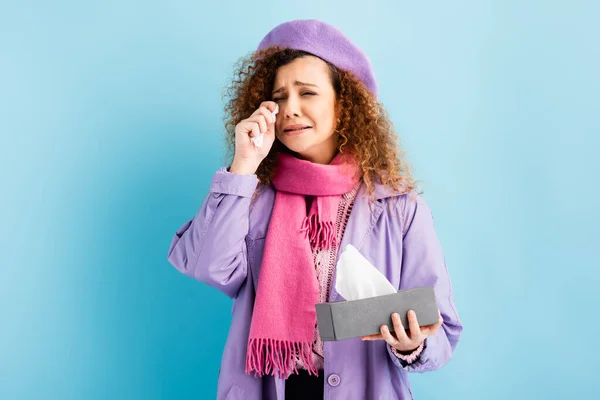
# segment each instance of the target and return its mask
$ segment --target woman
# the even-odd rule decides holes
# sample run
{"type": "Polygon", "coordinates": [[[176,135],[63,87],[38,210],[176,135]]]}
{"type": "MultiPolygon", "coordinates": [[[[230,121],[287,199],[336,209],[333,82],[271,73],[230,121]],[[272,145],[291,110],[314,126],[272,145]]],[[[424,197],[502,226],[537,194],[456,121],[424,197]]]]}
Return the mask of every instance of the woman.
{"type": "Polygon", "coordinates": [[[243,62],[229,91],[227,130],[233,157],[229,168],[221,168],[214,176],[209,195],[197,215],[177,231],[169,251],[169,260],[179,271],[214,287],[235,299],[231,326],[220,369],[217,399],[412,399],[407,372],[423,372],[440,368],[448,362],[458,341],[462,328],[454,303],[452,289],[441,247],[434,231],[431,212],[420,195],[400,152],[395,133],[383,107],[377,101],[377,86],[368,57],[337,29],[318,20],[296,20],[276,26],[261,42],[257,50],[243,62]],[[335,290],[335,268],[340,249],[351,243],[399,289],[434,285],[441,318],[437,324],[420,327],[414,313],[408,312],[409,327],[403,327],[397,315],[393,315],[394,334],[384,324],[379,335],[339,341],[320,341],[314,303],[343,300],[335,290]]]}

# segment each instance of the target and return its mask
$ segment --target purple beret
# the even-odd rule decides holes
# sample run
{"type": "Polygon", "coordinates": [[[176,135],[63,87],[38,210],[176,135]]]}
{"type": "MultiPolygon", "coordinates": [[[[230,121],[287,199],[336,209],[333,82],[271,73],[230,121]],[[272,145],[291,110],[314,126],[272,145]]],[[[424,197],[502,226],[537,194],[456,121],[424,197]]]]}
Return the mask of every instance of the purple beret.
{"type": "Polygon", "coordinates": [[[273,46],[280,46],[308,52],[332,64],[341,69],[353,72],[359,80],[363,82],[370,92],[377,96],[377,85],[369,59],[364,52],[347,38],[340,30],[319,20],[312,19],[310,20],[296,20],[283,23],[275,27],[263,38],[258,47],[258,51],[273,46]]]}

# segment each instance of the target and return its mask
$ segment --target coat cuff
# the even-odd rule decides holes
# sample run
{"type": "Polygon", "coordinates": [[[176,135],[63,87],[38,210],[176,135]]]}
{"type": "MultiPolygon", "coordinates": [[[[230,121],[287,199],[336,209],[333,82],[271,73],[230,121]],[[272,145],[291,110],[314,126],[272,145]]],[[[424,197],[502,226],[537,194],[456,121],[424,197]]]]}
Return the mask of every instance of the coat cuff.
{"type": "Polygon", "coordinates": [[[405,361],[408,364],[410,364],[417,360],[422,352],[424,347],[424,342],[426,341],[424,341],[419,345],[420,346],[411,353],[407,355],[404,355],[399,352],[396,348],[390,345],[390,349],[393,354],[400,359],[405,361]]]}
{"type": "Polygon", "coordinates": [[[256,174],[248,175],[235,174],[228,172],[227,167],[222,167],[214,174],[210,189],[211,193],[234,195],[251,198],[253,195],[258,185],[258,178],[256,174]]]}

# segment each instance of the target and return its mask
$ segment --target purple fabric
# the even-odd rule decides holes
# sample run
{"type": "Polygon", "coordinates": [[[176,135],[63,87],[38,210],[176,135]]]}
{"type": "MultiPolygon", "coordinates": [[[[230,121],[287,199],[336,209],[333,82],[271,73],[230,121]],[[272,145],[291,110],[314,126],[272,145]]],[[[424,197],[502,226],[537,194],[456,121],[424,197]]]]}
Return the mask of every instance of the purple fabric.
{"type": "Polygon", "coordinates": [[[309,20],[296,20],[283,23],[275,27],[264,37],[258,46],[258,50],[277,45],[308,52],[329,62],[339,68],[353,72],[359,80],[363,82],[370,92],[377,96],[377,83],[375,79],[371,64],[366,54],[338,29],[322,21],[313,19],[309,20]]]}
{"type": "MultiPolygon", "coordinates": [[[[381,185],[376,185],[375,195],[378,201],[370,205],[364,196],[365,186],[361,187],[355,201],[340,248],[352,244],[399,289],[433,285],[444,323],[434,336],[428,337],[420,356],[409,364],[395,356],[385,341],[363,341],[359,338],[324,343],[324,400],[412,399],[410,384],[407,373],[433,371],[447,364],[457,344],[462,330],[442,249],[435,232],[431,211],[422,197],[396,194],[381,185]],[[336,376],[336,386],[329,383],[329,376],[336,376]]],[[[261,187],[255,200],[250,202],[258,183],[256,175],[234,175],[222,168],[214,175],[210,191],[198,213],[175,234],[169,250],[168,260],[181,272],[220,290],[234,300],[231,324],[222,359],[218,385],[217,400],[284,400],[285,380],[271,376],[255,377],[244,373],[248,337],[268,226],[274,201],[274,193],[271,188],[261,187]]],[[[336,291],[334,274],[328,301],[342,300],[336,291]]]]}

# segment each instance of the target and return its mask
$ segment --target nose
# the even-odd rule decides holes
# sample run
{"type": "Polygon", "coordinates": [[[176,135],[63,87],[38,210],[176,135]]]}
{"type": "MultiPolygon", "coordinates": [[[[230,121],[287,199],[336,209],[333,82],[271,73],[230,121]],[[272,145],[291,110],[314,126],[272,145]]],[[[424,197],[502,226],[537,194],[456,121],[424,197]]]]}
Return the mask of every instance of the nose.
{"type": "Polygon", "coordinates": [[[295,95],[290,95],[286,101],[284,107],[283,114],[287,120],[288,119],[294,117],[299,117],[300,115],[300,103],[295,95]]]}

